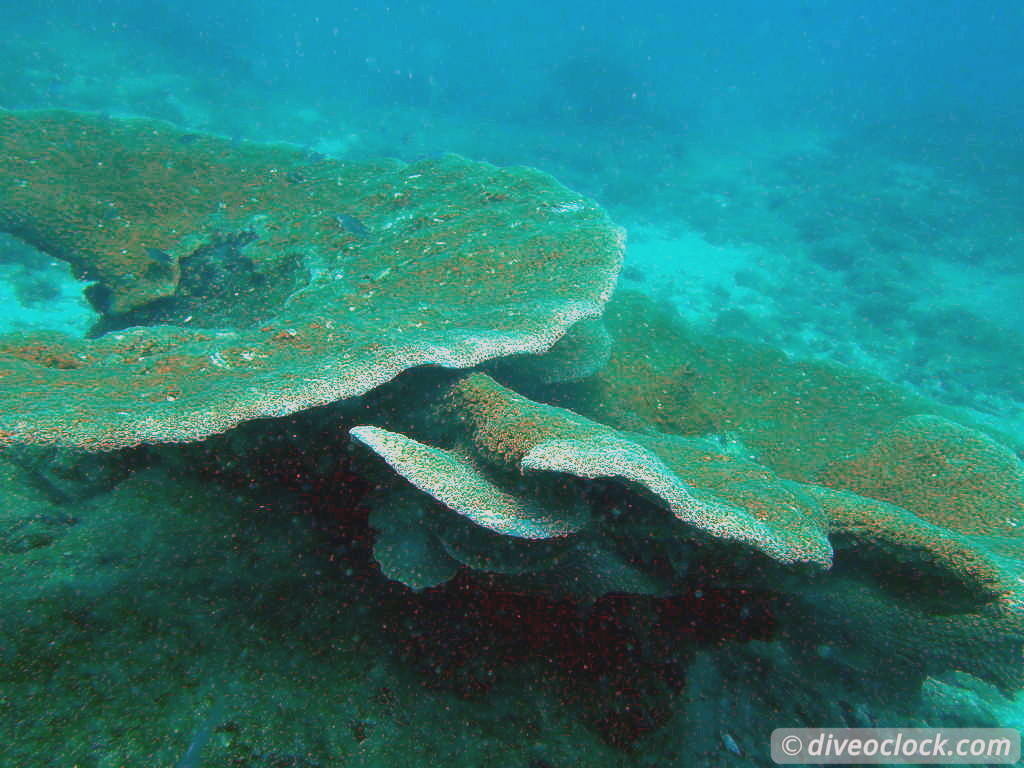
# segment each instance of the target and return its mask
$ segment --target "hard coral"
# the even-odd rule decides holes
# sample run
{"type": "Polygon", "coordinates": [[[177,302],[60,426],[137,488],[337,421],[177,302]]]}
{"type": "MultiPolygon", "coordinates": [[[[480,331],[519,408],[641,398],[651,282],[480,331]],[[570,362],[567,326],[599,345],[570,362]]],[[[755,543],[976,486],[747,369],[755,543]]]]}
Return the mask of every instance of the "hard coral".
{"type": "Polygon", "coordinates": [[[425,365],[467,367],[495,357],[546,351],[578,320],[599,315],[614,285],[623,250],[623,235],[598,207],[532,169],[502,169],[452,156],[406,165],[396,162],[357,164],[315,159],[294,148],[232,143],[143,120],[110,120],[63,112],[0,113],[0,227],[73,264],[98,285],[93,295],[115,329],[121,316],[136,326],[89,341],[48,336],[6,338],[0,344],[0,380],[3,390],[0,443],[22,442],[109,449],[144,443],[197,440],[252,418],[282,415],[366,392],[408,368],[425,365]]]}
{"type": "MultiPolygon", "coordinates": [[[[625,490],[637,489],[667,513],[661,522],[662,536],[738,547],[765,556],[781,564],[827,567],[832,557],[819,507],[810,496],[748,461],[715,453],[709,444],[679,437],[620,432],[562,409],[533,402],[505,388],[483,374],[473,374],[456,383],[449,395],[447,408],[455,420],[464,425],[464,436],[450,450],[429,446],[405,436],[374,427],[357,427],[351,435],[382,457],[411,484],[472,524],[502,536],[523,539],[564,539],[580,533],[583,541],[567,545],[598,552],[595,568],[622,568],[605,537],[597,532],[602,526],[582,511],[584,482],[601,478],[620,482],[625,490]]],[[[436,531],[452,555],[451,537],[467,527],[436,522],[446,516],[435,514],[436,531]]],[[[509,553],[525,559],[525,546],[509,553]]],[[[558,560],[547,560],[543,568],[551,568],[558,560]]]]}
{"type": "Polygon", "coordinates": [[[1024,552],[1021,522],[1024,470],[1015,454],[995,437],[953,422],[940,407],[870,377],[831,365],[799,363],[760,345],[703,337],[640,298],[613,299],[607,316],[614,341],[609,365],[581,383],[532,386],[534,393],[577,407],[595,418],[516,394],[479,372],[456,381],[417,435],[440,436],[437,448],[376,427],[352,430],[423,494],[419,517],[405,530],[440,545],[450,570],[457,564],[503,576],[498,583],[588,601],[609,593],[672,595],[693,587],[694,581],[771,591],[780,598],[780,631],[794,644],[817,642],[845,653],[849,664],[882,654],[911,679],[961,669],[1011,691],[1022,683],[1022,667],[1014,663],[1024,648],[1024,591],[1020,581],[1024,552]],[[513,544],[515,508],[574,515],[545,558],[527,557],[527,549],[513,544]],[[677,399],[665,392],[665,408],[647,409],[652,400],[630,395],[649,386],[664,387],[659,371],[696,370],[677,399]],[[466,509],[478,482],[507,500],[509,526],[490,525],[477,509],[466,509]],[[739,439],[735,448],[724,447],[721,434],[702,434],[703,413],[716,415],[739,439]],[[473,482],[445,486],[450,461],[472,468],[473,482]],[[452,538],[475,539],[473,551],[451,545],[452,538]],[[656,326],[654,335],[633,332],[656,326]],[[488,526],[488,538],[472,534],[488,526]],[[580,502],[591,514],[578,516],[580,502]]]}

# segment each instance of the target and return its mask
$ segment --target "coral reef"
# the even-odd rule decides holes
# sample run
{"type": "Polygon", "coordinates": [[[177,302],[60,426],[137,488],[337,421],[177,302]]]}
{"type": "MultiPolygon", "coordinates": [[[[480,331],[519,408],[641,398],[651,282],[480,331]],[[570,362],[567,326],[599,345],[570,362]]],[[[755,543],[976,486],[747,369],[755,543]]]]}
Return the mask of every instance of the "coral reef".
{"type": "Polygon", "coordinates": [[[372,427],[353,428],[353,437],[369,446],[415,486],[474,524],[502,535],[526,540],[568,537],[586,527],[588,515],[582,514],[572,492],[583,498],[582,482],[572,483],[566,479],[612,478],[626,487],[636,486],[654,499],[679,526],[666,523],[663,538],[710,540],[734,544],[762,553],[784,564],[805,563],[827,568],[832,558],[818,506],[798,489],[779,480],[770,471],[742,459],[715,453],[710,445],[673,436],[619,432],[565,410],[534,403],[506,389],[482,374],[473,374],[457,383],[448,394],[450,417],[465,424],[466,435],[450,450],[428,447],[409,438],[372,427]]]}
{"type": "Polygon", "coordinates": [[[328,162],[285,147],[243,146],[145,121],[119,121],[61,113],[1,113],[0,226],[98,281],[91,297],[103,316],[87,340],[43,332],[0,337],[1,585],[10,599],[4,617],[3,723],[28,723],[14,759],[32,763],[60,718],[71,732],[54,759],[95,765],[147,756],[150,764],[170,764],[204,750],[224,765],[353,765],[450,760],[468,728],[475,762],[516,765],[645,764],[643,754],[695,764],[737,766],[766,761],[765,725],[909,725],[941,721],[952,703],[970,701],[976,725],[994,722],[1002,699],[1024,685],[1024,477],[1018,444],[991,428],[871,376],[831,364],[795,361],[768,345],[720,338],[693,327],[650,298],[612,291],[622,256],[622,235],[599,208],[540,173],[446,157],[413,164],[328,162]],[[62,700],[42,719],[36,703],[70,686],[81,701],[62,700]]]}
{"type": "Polygon", "coordinates": [[[831,463],[864,451],[902,419],[923,415],[938,416],[976,428],[1016,451],[1024,451],[1019,441],[987,424],[973,424],[970,415],[941,405],[873,375],[831,362],[793,359],[773,346],[718,335],[680,321],[671,308],[638,293],[620,291],[602,318],[614,341],[608,364],[595,375],[583,381],[551,387],[520,387],[527,392],[622,429],[655,428],[669,433],[694,436],[713,435],[740,448],[785,477],[803,482],[817,482],[831,463]]]}
{"type": "MultiPolygon", "coordinates": [[[[852,646],[855,653],[870,647],[920,676],[964,669],[1011,691],[1021,684],[1021,667],[1006,663],[1024,648],[1024,594],[1018,576],[1024,556],[1024,538],[1016,531],[1022,506],[989,493],[984,498],[1000,512],[1002,525],[981,526],[969,509],[957,520],[935,520],[876,498],[785,480],[749,460],[714,451],[714,443],[651,432],[619,433],[564,410],[527,401],[477,373],[457,383],[448,399],[457,401],[465,432],[448,449],[430,448],[401,435],[367,427],[354,428],[353,435],[374,450],[429,499],[396,530],[393,518],[387,531],[390,550],[379,556],[388,574],[433,572],[439,581],[453,577],[459,564],[497,576],[497,583],[585,601],[613,593],[669,595],[687,592],[706,579],[716,586],[771,591],[785,597],[788,608],[778,610],[782,632],[793,632],[801,644],[821,630],[821,644],[852,646]],[[585,484],[595,478],[615,479],[617,488],[585,484]],[[401,535],[422,543],[417,548],[394,545],[401,535]],[[578,510],[581,499],[592,505],[588,516],[578,510]],[[534,527],[539,515],[546,528],[534,527]]],[[[989,476],[991,484],[1014,483],[1013,466],[989,476]]],[[[396,498],[382,495],[376,502],[387,508],[396,498]]],[[[436,582],[406,581],[418,589],[436,582]]]]}

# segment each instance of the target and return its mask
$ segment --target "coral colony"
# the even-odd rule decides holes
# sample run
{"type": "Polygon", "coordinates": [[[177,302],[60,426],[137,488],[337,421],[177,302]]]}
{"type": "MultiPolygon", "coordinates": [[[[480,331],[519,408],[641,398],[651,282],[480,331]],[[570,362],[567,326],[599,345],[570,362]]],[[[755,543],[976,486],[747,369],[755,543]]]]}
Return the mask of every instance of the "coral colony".
{"type": "MultiPolygon", "coordinates": [[[[1024,679],[1024,475],[1013,438],[871,376],[824,362],[797,362],[767,345],[719,338],[689,326],[654,299],[615,289],[625,244],[623,233],[598,206],[534,169],[494,167],[452,155],[414,163],[332,161],[289,147],[230,142],[139,119],[111,119],[64,112],[0,112],[0,228],[74,266],[102,318],[85,339],[49,332],[0,337],[0,432],[8,496],[51,522],[84,482],[109,511],[134,504],[185,521],[246,499],[272,520],[276,502],[315,520],[338,576],[318,569],[317,581],[352,578],[352,597],[386,614],[374,644],[393,647],[424,686],[486,701],[502,676],[544,679],[567,710],[618,751],[673,733],[677,754],[716,755],[721,766],[768,748],[763,723],[825,725],[926,722],[936,680],[964,679],[1010,695],[1024,679]]],[[[243,751],[248,725],[203,724],[200,741],[231,755],[243,751]]],[[[61,535],[49,528],[8,551],[42,552],[61,535]]],[[[354,719],[345,736],[356,746],[373,737],[374,719],[354,719]]],[[[395,685],[377,684],[374,706],[395,713],[395,685]]],[[[304,631],[326,650],[344,627],[304,631]]]]}

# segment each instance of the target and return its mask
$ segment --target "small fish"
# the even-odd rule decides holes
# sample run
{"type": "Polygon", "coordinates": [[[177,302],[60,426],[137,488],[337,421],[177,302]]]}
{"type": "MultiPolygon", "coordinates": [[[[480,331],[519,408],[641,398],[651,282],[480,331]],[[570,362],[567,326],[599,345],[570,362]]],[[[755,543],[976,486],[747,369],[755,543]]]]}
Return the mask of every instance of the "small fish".
{"type": "Polygon", "coordinates": [[[733,737],[727,732],[723,732],[722,737],[723,745],[727,751],[737,756],[743,756],[743,752],[733,737]]]}
{"type": "Polygon", "coordinates": [[[174,270],[175,263],[173,258],[163,250],[148,247],[144,250],[149,260],[142,271],[144,278],[148,280],[160,281],[171,280],[175,279],[174,270]]]}
{"type": "Polygon", "coordinates": [[[342,213],[335,216],[335,220],[339,226],[351,234],[361,238],[369,234],[369,230],[355,217],[348,214],[342,213]]]}

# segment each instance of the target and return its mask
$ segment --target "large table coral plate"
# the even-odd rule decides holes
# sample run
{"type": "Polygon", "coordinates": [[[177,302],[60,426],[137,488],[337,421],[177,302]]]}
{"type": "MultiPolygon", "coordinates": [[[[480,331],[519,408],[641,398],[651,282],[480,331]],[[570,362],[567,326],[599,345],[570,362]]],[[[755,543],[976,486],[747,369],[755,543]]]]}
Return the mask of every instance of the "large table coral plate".
{"type": "Polygon", "coordinates": [[[601,209],[537,170],[505,169],[451,155],[405,164],[397,162],[349,163],[318,157],[292,147],[239,144],[143,120],[117,120],[66,113],[0,113],[0,228],[71,264],[92,284],[88,295],[104,316],[95,338],[86,340],[51,334],[0,338],[0,443],[27,442],[99,449],[199,439],[252,418],[277,416],[364,393],[412,366],[468,367],[496,357],[547,350],[578,320],[599,315],[612,291],[622,258],[623,236],[601,209]]]}

